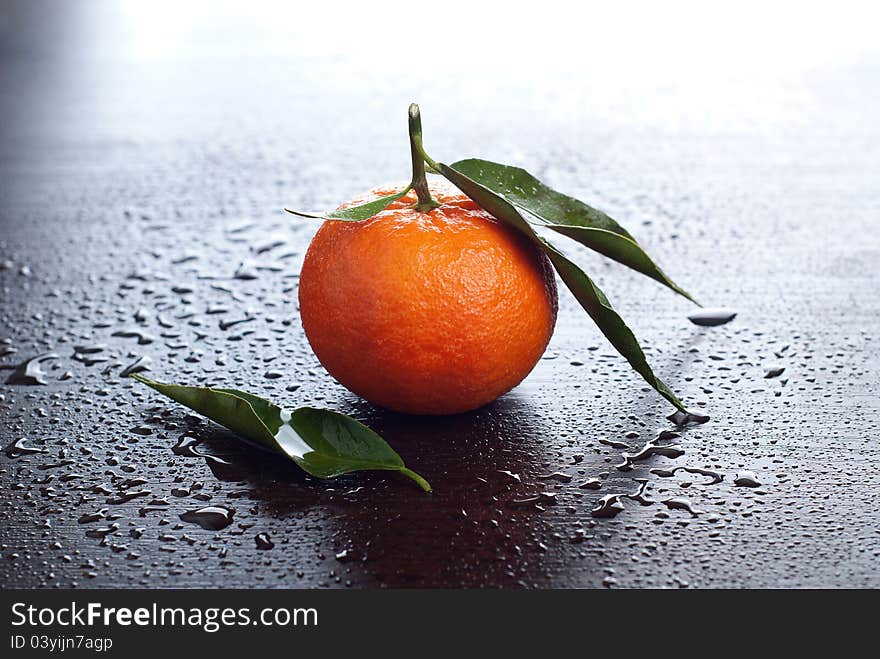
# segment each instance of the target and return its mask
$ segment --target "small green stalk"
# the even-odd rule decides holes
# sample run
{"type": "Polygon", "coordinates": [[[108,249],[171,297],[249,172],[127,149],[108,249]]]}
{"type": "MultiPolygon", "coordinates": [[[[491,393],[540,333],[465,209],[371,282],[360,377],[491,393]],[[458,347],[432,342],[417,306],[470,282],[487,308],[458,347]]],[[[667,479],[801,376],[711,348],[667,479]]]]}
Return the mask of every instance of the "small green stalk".
{"type": "MultiPolygon", "coordinates": [[[[441,205],[432,198],[427,183],[425,165],[426,157],[422,144],[422,131],[419,107],[413,102],[409,107],[409,133],[412,161],[412,187],[416,192],[418,200],[414,206],[417,211],[427,213],[441,205]]],[[[430,166],[434,167],[434,163],[429,161],[430,166]]]]}
{"type": "Polygon", "coordinates": [[[424,491],[429,493],[432,492],[432,488],[428,481],[415,472],[405,467],[401,467],[398,471],[402,474],[408,477],[417,483],[422,489],[424,491]]]}

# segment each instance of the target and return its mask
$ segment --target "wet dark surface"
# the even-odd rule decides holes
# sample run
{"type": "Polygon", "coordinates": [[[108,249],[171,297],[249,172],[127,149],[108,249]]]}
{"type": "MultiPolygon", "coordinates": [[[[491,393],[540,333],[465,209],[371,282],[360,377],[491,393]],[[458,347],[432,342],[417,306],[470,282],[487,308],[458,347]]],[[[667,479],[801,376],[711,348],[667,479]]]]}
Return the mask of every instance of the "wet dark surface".
{"type": "Polygon", "coordinates": [[[501,76],[463,70],[404,76],[389,88],[384,71],[346,57],[277,53],[244,27],[234,48],[216,33],[194,44],[150,50],[130,45],[126,31],[90,4],[83,13],[10,11],[3,21],[0,165],[0,380],[2,585],[58,587],[547,587],[880,586],[880,398],[878,394],[880,139],[879,57],[867,55],[767,79],[640,81],[633,89],[587,75],[501,76]],[[311,355],[296,314],[297,271],[316,224],[284,215],[282,206],[323,210],[380,182],[408,177],[405,113],[409,100],[421,102],[428,152],[447,161],[474,155],[524,165],[552,185],[600,205],[631,229],[671,276],[709,305],[735,308],[735,320],[712,328],[689,323],[690,305],[654,283],[572,246],[564,246],[587,267],[640,337],[657,372],[711,422],[670,435],[669,406],[637,379],[565,292],[555,336],[540,365],[518,389],[481,411],[450,418],[410,418],[373,408],[336,385],[311,355]],[[280,459],[248,449],[228,433],[121,375],[126,368],[165,381],[238,387],[291,407],[307,403],[352,414],[380,432],[436,490],[427,496],[405,478],[375,472],[319,482],[280,459]]]}

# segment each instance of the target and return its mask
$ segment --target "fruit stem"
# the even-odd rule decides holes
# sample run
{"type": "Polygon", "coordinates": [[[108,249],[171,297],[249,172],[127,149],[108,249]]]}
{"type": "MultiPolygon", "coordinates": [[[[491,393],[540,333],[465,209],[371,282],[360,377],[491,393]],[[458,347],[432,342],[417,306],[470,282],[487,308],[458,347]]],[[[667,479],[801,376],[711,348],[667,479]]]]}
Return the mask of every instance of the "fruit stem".
{"type": "Polygon", "coordinates": [[[400,467],[399,472],[413,480],[421,487],[423,491],[430,493],[432,490],[431,485],[421,476],[415,472],[405,467],[400,467]]]}
{"type": "Polygon", "coordinates": [[[418,200],[414,206],[418,211],[427,213],[441,205],[431,197],[426,178],[425,163],[426,158],[422,144],[422,133],[420,111],[417,104],[413,103],[409,107],[409,133],[412,161],[412,186],[416,192],[418,200]]]}

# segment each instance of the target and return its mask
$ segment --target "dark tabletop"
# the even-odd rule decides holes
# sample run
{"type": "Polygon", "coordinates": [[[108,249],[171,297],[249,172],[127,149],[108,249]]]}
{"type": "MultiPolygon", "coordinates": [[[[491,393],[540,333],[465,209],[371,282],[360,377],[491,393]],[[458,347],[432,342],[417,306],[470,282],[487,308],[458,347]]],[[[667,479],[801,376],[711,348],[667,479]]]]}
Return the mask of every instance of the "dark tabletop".
{"type": "Polygon", "coordinates": [[[591,48],[566,48],[556,66],[526,40],[511,40],[511,52],[467,61],[405,38],[399,23],[369,37],[268,14],[258,20],[137,12],[125,4],[4,4],[0,72],[0,363],[11,367],[40,354],[45,384],[16,383],[12,368],[1,372],[0,423],[2,475],[0,585],[59,587],[781,587],[880,586],[880,399],[878,393],[880,218],[880,56],[843,50],[820,60],[743,61],[741,69],[687,48],[664,60],[662,51],[591,48]],[[416,418],[380,411],[344,390],[319,366],[302,333],[296,305],[297,275],[316,222],[288,217],[281,208],[326,209],[383,181],[409,178],[404,112],[412,99],[421,103],[427,149],[438,160],[478,156],[524,166],[550,184],[607,210],[634,233],[670,275],[707,304],[734,306],[739,315],[728,325],[704,329],[686,321],[691,305],[651,281],[567,242],[565,249],[590,271],[639,336],[657,373],[711,422],[681,430],[679,457],[655,456],[620,471],[621,456],[673,427],[665,418],[672,410],[631,371],[565,291],[554,337],[543,359],[523,384],[485,409],[451,418],[416,418]],[[234,436],[127,378],[120,371],[143,356],[157,380],[244,388],[290,407],[307,404],[349,413],[379,431],[436,490],[428,496],[402,477],[373,472],[326,481],[306,477],[287,461],[244,447],[234,436]],[[233,524],[216,532],[182,521],[179,515],[209,504],[235,509],[233,524]],[[612,519],[590,514],[603,496],[638,491],[612,519]]]}

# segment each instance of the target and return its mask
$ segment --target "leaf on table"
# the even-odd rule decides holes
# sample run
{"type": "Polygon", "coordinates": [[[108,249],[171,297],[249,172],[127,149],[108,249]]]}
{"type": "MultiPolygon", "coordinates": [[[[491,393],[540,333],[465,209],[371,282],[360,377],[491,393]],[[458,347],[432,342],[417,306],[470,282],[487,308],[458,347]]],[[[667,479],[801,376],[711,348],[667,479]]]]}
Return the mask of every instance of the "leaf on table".
{"type": "Polygon", "coordinates": [[[393,202],[405,196],[411,190],[409,185],[400,192],[378,198],[361,204],[350,206],[327,213],[322,215],[306,213],[286,208],[284,210],[291,214],[312,219],[349,221],[361,221],[366,220],[384,210],[393,202]]]}
{"type": "Polygon", "coordinates": [[[605,213],[577,199],[554,190],[523,169],[480,159],[465,159],[452,164],[452,168],[502,197],[512,205],[529,213],[525,218],[533,217],[539,220],[538,224],[569,237],[588,247],[661,283],[698,305],[692,296],[672,281],[657,265],[626,229],[605,213]]]}
{"type": "Polygon", "coordinates": [[[444,176],[481,207],[496,218],[529,237],[548,257],[562,280],[613,346],[654,389],[681,411],[687,411],[683,404],[668,387],[653,373],[635,336],[611,305],[605,296],[585,273],[550,243],[539,236],[511,202],[450,166],[439,162],[438,166],[444,176]]]}
{"type": "Polygon", "coordinates": [[[396,471],[412,479],[428,493],[432,488],[425,479],[406,467],[400,456],[376,433],[351,417],[332,411],[308,407],[287,411],[260,397],[234,389],[220,389],[201,387],[191,387],[157,382],[134,373],[131,377],[225,427],[244,438],[264,448],[289,458],[310,475],[322,478],[331,478],[356,471],[373,470],[396,471]]]}

